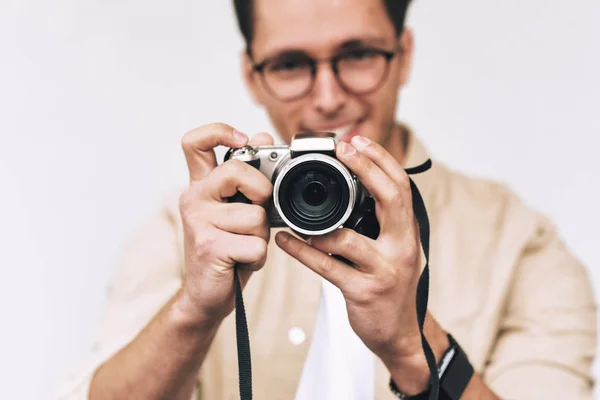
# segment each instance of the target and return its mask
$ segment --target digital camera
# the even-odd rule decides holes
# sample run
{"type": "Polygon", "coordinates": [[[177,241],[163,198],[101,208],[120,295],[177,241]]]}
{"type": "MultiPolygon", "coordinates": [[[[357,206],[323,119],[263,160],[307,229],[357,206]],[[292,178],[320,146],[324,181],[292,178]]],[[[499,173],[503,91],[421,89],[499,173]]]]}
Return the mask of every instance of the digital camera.
{"type": "MultiPolygon", "coordinates": [[[[374,201],[368,192],[353,173],[335,157],[335,149],[338,141],[335,133],[321,132],[309,132],[295,135],[289,145],[231,148],[226,153],[225,160],[234,159],[250,164],[271,180],[273,187],[273,194],[267,207],[267,214],[271,227],[288,227],[297,232],[310,236],[326,234],[341,227],[349,228],[371,238],[376,238],[379,233],[379,225],[376,219],[374,201]]],[[[243,194],[237,193],[228,201],[251,203],[243,194]]]]}

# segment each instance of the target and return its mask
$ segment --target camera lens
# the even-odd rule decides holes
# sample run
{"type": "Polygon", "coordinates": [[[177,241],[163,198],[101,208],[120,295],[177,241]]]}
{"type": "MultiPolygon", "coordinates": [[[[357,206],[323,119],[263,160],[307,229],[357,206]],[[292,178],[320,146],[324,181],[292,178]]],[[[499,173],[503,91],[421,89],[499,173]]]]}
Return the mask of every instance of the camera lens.
{"type": "Polygon", "coordinates": [[[326,200],[327,196],[327,190],[324,184],[319,181],[312,181],[305,186],[302,192],[302,196],[305,202],[312,206],[317,206],[321,204],[326,200]]]}
{"type": "Polygon", "coordinates": [[[281,212],[291,224],[305,231],[316,232],[328,229],[338,224],[347,212],[350,202],[350,187],[340,170],[329,163],[319,160],[310,160],[298,164],[289,169],[282,178],[278,192],[278,196],[281,212]]]}

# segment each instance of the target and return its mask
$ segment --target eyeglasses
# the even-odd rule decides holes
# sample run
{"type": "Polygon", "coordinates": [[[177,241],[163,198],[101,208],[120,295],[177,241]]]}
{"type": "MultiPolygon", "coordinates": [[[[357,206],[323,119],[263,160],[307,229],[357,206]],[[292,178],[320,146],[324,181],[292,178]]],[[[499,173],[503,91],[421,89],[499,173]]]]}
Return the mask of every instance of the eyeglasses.
{"type": "Polygon", "coordinates": [[[357,95],[363,95],[375,91],[384,81],[389,71],[390,60],[398,53],[400,48],[398,44],[392,52],[372,47],[364,47],[346,50],[332,57],[323,59],[314,59],[300,52],[265,60],[259,64],[253,66],[253,70],[259,74],[266,89],[271,95],[282,101],[292,101],[306,96],[311,90],[315,82],[317,71],[317,64],[321,62],[329,63],[341,87],[348,92],[357,95]]]}

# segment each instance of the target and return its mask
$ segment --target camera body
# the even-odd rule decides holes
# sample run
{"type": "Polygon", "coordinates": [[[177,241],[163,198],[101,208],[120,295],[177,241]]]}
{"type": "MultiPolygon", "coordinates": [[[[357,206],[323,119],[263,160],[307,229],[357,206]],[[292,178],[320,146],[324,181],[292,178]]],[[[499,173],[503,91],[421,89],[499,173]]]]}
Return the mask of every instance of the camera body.
{"type": "MultiPolygon", "coordinates": [[[[289,146],[263,146],[257,147],[247,146],[235,149],[229,149],[225,156],[225,160],[234,159],[250,164],[271,180],[273,187],[273,194],[267,206],[267,213],[270,225],[274,227],[288,227],[297,232],[307,235],[322,235],[343,227],[349,228],[371,238],[376,238],[379,233],[379,225],[375,216],[375,203],[371,196],[353,173],[335,157],[335,149],[338,141],[335,133],[323,132],[307,132],[295,135],[289,146]]],[[[228,201],[251,203],[244,195],[238,192],[228,201]]]]}

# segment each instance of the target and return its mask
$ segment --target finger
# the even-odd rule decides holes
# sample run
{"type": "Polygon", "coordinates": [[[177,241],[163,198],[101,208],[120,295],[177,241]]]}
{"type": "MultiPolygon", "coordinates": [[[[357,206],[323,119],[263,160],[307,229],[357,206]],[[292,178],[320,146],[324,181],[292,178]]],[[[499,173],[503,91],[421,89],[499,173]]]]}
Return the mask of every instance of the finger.
{"type": "Polygon", "coordinates": [[[389,237],[393,240],[408,233],[412,235],[414,220],[410,187],[400,186],[366,155],[356,150],[352,145],[341,142],[336,150],[336,155],[347,167],[351,169],[375,200],[376,204],[376,215],[381,228],[380,238],[389,237]]]}
{"type": "Polygon", "coordinates": [[[353,263],[355,267],[366,273],[374,272],[378,266],[383,265],[380,259],[381,256],[376,252],[372,244],[372,240],[352,230],[343,228],[345,229],[338,229],[328,234],[319,236],[314,236],[310,238],[309,242],[312,247],[325,253],[337,255],[341,256],[353,263]]]}
{"type": "Polygon", "coordinates": [[[402,194],[402,199],[405,206],[406,223],[408,230],[418,237],[418,226],[414,218],[411,183],[408,175],[405,170],[389,152],[379,144],[361,136],[352,137],[352,142],[359,152],[366,155],[388,175],[396,184],[402,194]]]}
{"type": "Polygon", "coordinates": [[[215,246],[216,257],[226,265],[239,264],[241,268],[254,271],[260,268],[266,259],[267,253],[267,242],[262,238],[255,236],[233,234],[233,233],[222,231],[217,231],[216,235],[220,235],[218,243],[226,244],[227,245],[215,246]]]}
{"type": "Polygon", "coordinates": [[[400,187],[410,187],[409,178],[405,170],[390,153],[379,144],[361,136],[356,136],[352,138],[351,143],[357,150],[368,157],[373,162],[388,176],[400,187]]]}
{"type": "Polygon", "coordinates": [[[269,238],[269,228],[266,211],[262,206],[239,203],[218,203],[211,219],[212,224],[219,229],[232,233],[246,235],[251,235],[260,237],[264,239],[268,242],[269,238]]]}
{"type": "Polygon", "coordinates": [[[269,179],[253,167],[239,160],[230,160],[215,168],[207,178],[205,185],[206,195],[218,201],[222,201],[240,192],[255,204],[263,204],[270,198],[272,191],[272,185],[269,179]]]}
{"type": "Polygon", "coordinates": [[[274,144],[274,140],[272,136],[271,135],[267,133],[261,132],[253,136],[250,140],[250,145],[255,146],[271,146],[274,144]]]}
{"type": "Polygon", "coordinates": [[[312,247],[303,241],[294,237],[288,233],[283,231],[276,234],[275,239],[278,246],[287,253],[343,291],[352,286],[352,282],[359,278],[361,273],[357,270],[321,251],[312,247]]]}
{"type": "Polygon", "coordinates": [[[181,142],[188,168],[191,181],[203,179],[217,165],[214,148],[220,145],[236,148],[244,146],[248,143],[248,137],[228,125],[220,123],[215,123],[200,127],[189,132],[184,135],[181,142]]]}
{"type": "Polygon", "coordinates": [[[336,148],[336,155],[358,178],[367,189],[376,201],[386,207],[388,207],[394,203],[396,197],[399,193],[399,189],[395,183],[371,160],[365,155],[359,152],[350,144],[341,141],[336,148]]]}

